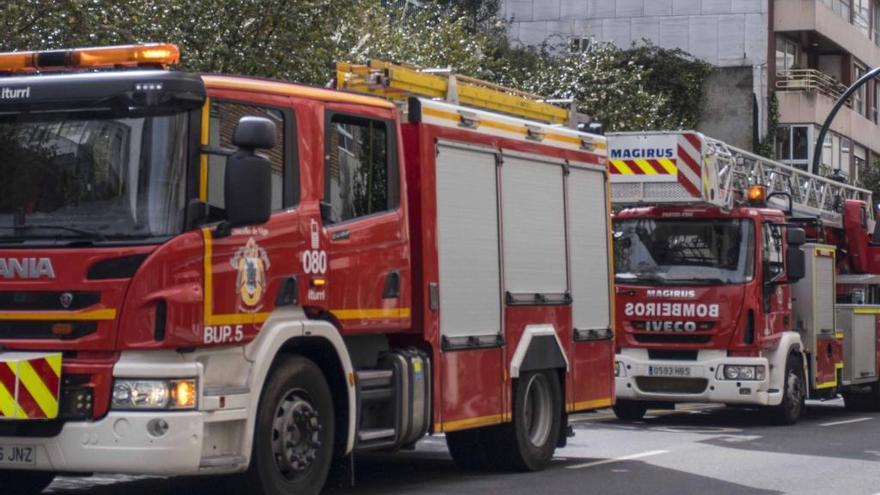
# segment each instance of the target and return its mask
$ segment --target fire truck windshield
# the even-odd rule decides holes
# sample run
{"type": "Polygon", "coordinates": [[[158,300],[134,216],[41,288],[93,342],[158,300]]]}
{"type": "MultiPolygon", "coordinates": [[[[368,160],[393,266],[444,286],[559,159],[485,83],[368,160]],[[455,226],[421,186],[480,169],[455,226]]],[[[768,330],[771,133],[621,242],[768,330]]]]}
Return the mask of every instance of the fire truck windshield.
{"type": "Polygon", "coordinates": [[[614,222],[614,242],[615,278],[618,283],[677,284],[721,284],[742,283],[752,279],[754,272],[754,224],[749,220],[733,219],[729,220],[707,219],[627,219],[614,222]]]}
{"type": "Polygon", "coordinates": [[[187,114],[137,115],[85,114],[70,112],[35,116],[0,117],[0,212],[0,243],[31,242],[69,243],[83,241],[158,242],[183,230],[186,196],[187,114]]]}

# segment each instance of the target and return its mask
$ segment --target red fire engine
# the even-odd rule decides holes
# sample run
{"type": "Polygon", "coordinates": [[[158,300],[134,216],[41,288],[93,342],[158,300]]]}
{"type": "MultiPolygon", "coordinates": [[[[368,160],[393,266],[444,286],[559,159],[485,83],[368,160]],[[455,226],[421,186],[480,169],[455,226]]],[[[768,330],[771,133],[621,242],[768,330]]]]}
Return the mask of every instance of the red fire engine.
{"type": "Polygon", "coordinates": [[[395,97],[399,104],[374,96],[251,78],[202,75],[165,70],[180,57],[174,45],[139,46],[0,54],[0,169],[0,487],[37,493],[59,472],[190,474],[242,473],[250,489],[270,494],[319,492],[334,461],[368,450],[398,451],[427,434],[445,433],[453,458],[464,467],[499,466],[529,471],[543,468],[567,437],[567,414],[609,406],[613,399],[609,207],[605,137],[561,127],[566,110],[472,80],[385,64],[340,67],[339,86],[395,97]]]}
{"type": "Polygon", "coordinates": [[[623,419],[642,418],[647,407],[671,407],[679,401],[765,406],[779,423],[791,424],[799,418],[806,398],[826,399],[843,394],[848,407],[880,406],[878,359],[880,336],[877,314],[880,249],[868,239],[874,226],[870,192],[766,159],[693,132],[628,133],[609,136],[612,199],[617,210],[614,223],[617,341],[615,413],[623,419]]]}

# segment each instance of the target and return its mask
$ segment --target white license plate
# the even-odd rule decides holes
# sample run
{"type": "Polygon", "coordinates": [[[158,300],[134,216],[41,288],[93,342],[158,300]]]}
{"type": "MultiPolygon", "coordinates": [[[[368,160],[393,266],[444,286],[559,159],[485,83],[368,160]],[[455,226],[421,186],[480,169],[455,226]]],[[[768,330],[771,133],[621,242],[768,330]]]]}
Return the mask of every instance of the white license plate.
{"type": "Polygon", "coordinates": [[[26,446],[0,445],[0,466],[32,466],[36,464],[36,450],[34,447],[26,446]]]}
{"type": "Polygon", "coordinates": [[[681,377],[691,377],[691,368],[686,366],[649,366],[648,371],[649,376],[681,377]]]}

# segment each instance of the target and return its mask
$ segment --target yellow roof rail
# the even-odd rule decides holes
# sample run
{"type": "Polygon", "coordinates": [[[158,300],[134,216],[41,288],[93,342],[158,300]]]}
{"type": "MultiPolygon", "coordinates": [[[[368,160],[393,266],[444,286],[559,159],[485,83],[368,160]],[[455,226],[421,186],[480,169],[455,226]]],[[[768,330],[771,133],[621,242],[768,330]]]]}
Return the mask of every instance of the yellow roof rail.
{"type": "Polygon", "coordinates": [[[399,101],[414,96],[444,100],[448,102],[498,112],[551,124],[566,124],[570,122],[570,110],[546,102],[546,98],[533,94],[500,86],[490,82],[455,74],[450,70],[427,69],[415,66],[395,64],[372,59],[369,65],[359,65],[340,62],[336,64],[336,88],[367,93],[399,101]]]}

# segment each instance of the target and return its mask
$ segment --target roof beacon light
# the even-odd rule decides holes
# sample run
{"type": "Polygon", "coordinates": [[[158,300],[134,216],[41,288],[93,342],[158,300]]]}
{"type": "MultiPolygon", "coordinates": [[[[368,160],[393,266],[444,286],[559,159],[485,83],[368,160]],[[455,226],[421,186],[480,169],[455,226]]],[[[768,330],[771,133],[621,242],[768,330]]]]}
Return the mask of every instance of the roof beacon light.
{"type": "Polygon", "coordinates": [[[18,52],[0,53],[0,72],[34,72],[44,70],[87,69],[154,67],[166,68],[179,62],[180,55],[178,47],[172,44],[143,44],[135,45],[44,51],[18,52]]]}
{"type": "Polygon", "coordinates": [[[766,200],[766,188],[761,185],[752,185],[748,187],[747,197],[749,202],[755,204],[763,204],[766,200]]]}

